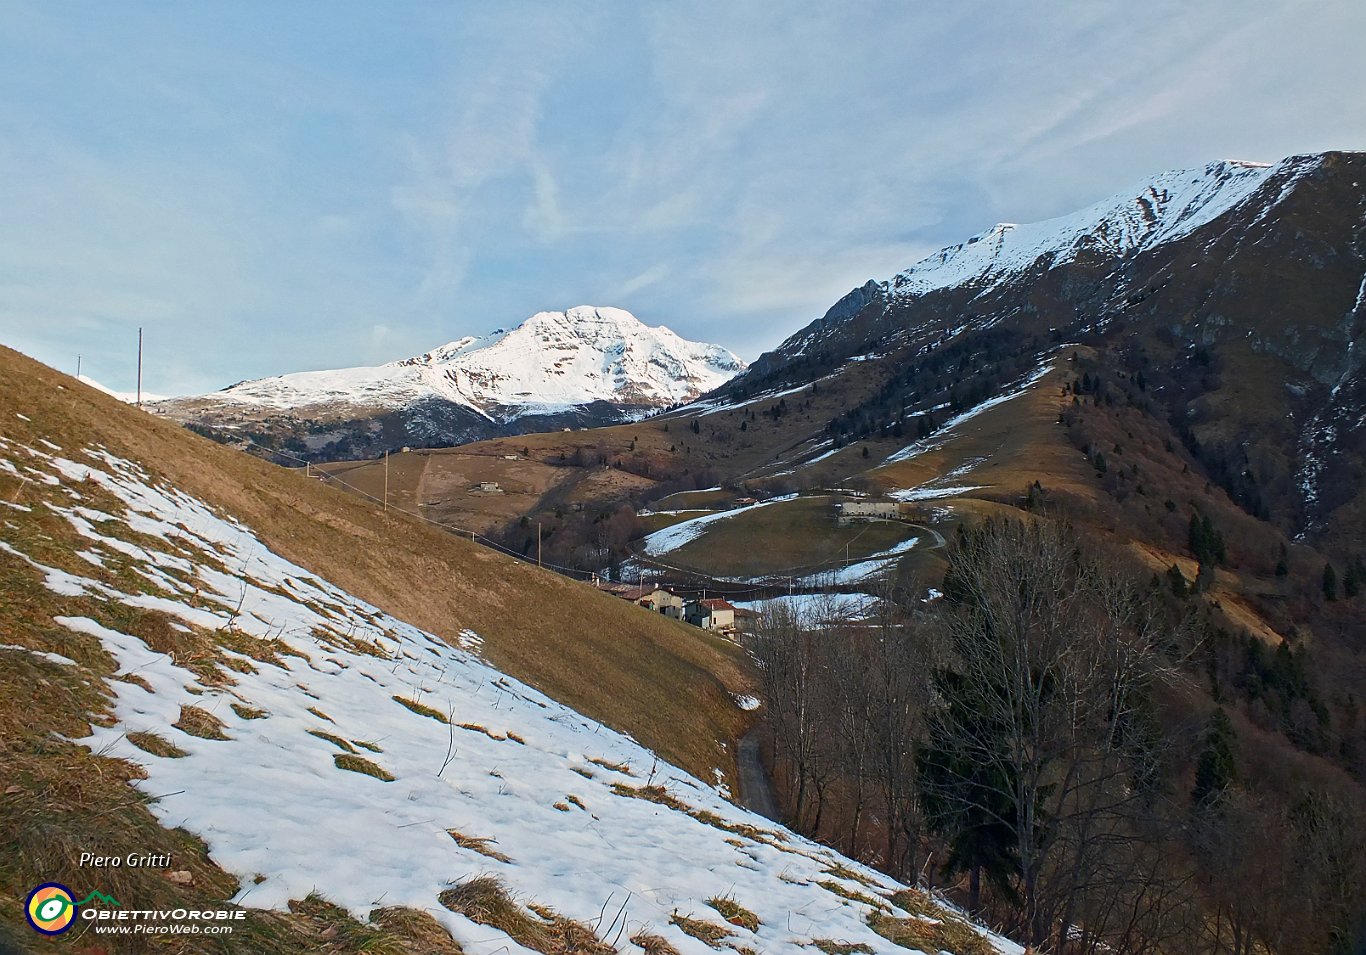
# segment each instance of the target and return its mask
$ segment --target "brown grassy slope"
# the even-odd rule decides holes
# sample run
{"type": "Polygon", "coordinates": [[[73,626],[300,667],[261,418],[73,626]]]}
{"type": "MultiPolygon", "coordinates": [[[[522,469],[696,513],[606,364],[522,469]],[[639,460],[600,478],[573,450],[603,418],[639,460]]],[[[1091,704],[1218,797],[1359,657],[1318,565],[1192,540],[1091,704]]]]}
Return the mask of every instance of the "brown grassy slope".
{"type": "MultiPolygon", "coordinates": [[[[1072,377],[1069,358],[1063,355],[1054,361],[1054,369],[1024,393],[989,409],[950,430],[929,438],[930,448],[910,459],[876,468],[870,475],[877,487],[912,488],[957,471],[961,472],[943,483],[956,486],[980,486],[982,491],[971,496],[1015,499],[1023,495],[1028,485],[1036,480],[1056,489],[1063,488],[1085,497],[1095,496],[1082,455],[1061,439],[1058,415],[1065,403],[1062,395],[1063,383],[1072,377]]],[[[873,448],[885,454],[897,448],[883,442],[873,448]]]]}
{"type": "Polygon", "coordinates": [[[624,731],[684,768],[708,779],[712,767],[734,770],[723,744],[743,731],[747,719],[730,698],[748,685],[743,656],[726,642],[598,593],[587,586],[506,558],[394,511],[385,514],[369,503],[201,438],[169,422],[148,416],[8,349],[0,348],[0,421],[13,421],[16,412],[30,416],[34,427],[58,443],[75,446],[97,442],[244,522],[279,554],[403,620],[452,640],[465,627],[476,631],[485,639],[484,654],[492,664],[588,715],[624,731]]]}
{"type": "Polygon", "coordinates": [[[661,558],[672,565],[723,576],[758,577],[782,574],[803,575],[837,568],[848,557],[853,563],[885,550],[908,538],[924,534],[900,522],[869,522],[840,527],[835,520],[834,497],[819,495],[734,511],[734,516],[707,524],[703,535],[661,558]]]}

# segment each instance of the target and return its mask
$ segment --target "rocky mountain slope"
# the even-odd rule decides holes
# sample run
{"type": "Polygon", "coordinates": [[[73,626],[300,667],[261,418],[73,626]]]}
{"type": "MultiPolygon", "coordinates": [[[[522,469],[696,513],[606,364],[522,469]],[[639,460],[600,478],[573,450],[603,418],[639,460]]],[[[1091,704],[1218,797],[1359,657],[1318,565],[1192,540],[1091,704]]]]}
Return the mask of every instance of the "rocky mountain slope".
{"type": "Polygon", "coordinates": [[[1169,173],[1067,217],[1026,226],[1002,225],[934,255],[886,281],[866,283],[710,397],[712,407],[819,381],[857,361],[860,376],[876,378],[877,393],[849,407],[827,424],[830,446],[906,428],[937,427],[948,416],[1024,379],[1045,347],[1077,342],[1097,347],[1115,372],[1140,379],[1145,397],[1236,501],[1291,535],[1346,540],[1366,527],[1361,429],[1366,403],[1359,344],[1366,324],[1366,154],[1330,153],[1295,157],[1271,165],[1225,162],[1169,173]]]}
{"type": "Polygon", "coordinates": [[[227,437],[236,434],[316,460],[370,454],[404,445],[446,446],[490,436],[628,421],[712,390],[746,367],[740,359],[720,346],[686,341],[664,326],[648,327],[623,309],[582,306],[563,312],[540,312],[513,329],[453,341],[423,355],[379,366],[299,373],[239,383],[217,393],[162,402],[156,411],[227,437]]]}

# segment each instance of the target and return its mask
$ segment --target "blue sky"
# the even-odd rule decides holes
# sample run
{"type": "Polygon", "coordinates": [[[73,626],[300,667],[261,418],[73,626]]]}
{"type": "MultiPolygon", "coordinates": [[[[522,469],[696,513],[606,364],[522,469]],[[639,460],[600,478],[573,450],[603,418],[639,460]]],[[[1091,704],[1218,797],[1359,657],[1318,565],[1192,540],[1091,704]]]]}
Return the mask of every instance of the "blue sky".
{"type": "Polygon", "coordinates": [[[131,388],[136,327],[147,329],[147,389],[168,394],[210,390],[247,377],[406,358],[458,337],[514,324],[538,310],[613,304],[694,339],[721,342],[750,360],[820,314],[846,290],[1001,221],[1029,221],[1069,212],[1163,170],[1223,158],[1274,160],[1293,153],[1366,146],[1366,4],[1352,2],[1015,2],[935,4],[666,3],[172,2],[47,3],[0,0],[0,341],[70,372],[81,353],[86,372],[114,387],[131,388]]]}

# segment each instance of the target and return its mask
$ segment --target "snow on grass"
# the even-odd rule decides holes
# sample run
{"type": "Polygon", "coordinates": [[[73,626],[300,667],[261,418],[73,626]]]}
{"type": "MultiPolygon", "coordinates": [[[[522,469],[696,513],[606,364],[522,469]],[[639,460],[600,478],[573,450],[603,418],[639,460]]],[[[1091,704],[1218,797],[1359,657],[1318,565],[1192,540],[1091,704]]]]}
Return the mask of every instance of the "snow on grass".
{"type": "MultiPolygon", "coordinates": [[[[468,652],[389,616],[271,552],[251,531],[117,458],[87,456],[99,466],[34,454],[69,481],[93,481],[128,505],[113,525],[64,511],[83,536],[114,549],[117,531],[138,526],[148,570],[184,561],[197,581],[196,595],[119,592],[107,584],[55,571],[0,542],[44,573],[57,594],[89,593],[171,615],[181,628],[220,642],[255,638],[260,648],[251,658],[221,646],[227,680],[207,680],[141,640],[76,613],[57,616],[56,623],[99,640],[127,679],[110,679],[116,721],[80,741],[92,749],[141,765],[148,775],[133,785],[156,798],[148,806],[167,826],[184,826],[204,839],[214,862],[243,880],[238,903],[279,910],[316,889],[363,920],[378,902],[432,912],[472,955],[526,951],[508,937],[439,905],[438,896],[456,882],[493,873],[522,898],[591,924],[607,908],[618,912],[632,937],[651,927],[683,955],[707,955],[710,949],[679,927],[689,919],[710,920],[709,900],[728,898],[756,916],[753,928],[732,927],[737,945],[765,952],[799,952],[818,938],[837,937],[875,952],[901,951],[869,927],[870,905],[852,904],[819,882],[890,898],[899,884],[730,804],[717,789],[673,767],[631,740],[495,670],[468,652]],[[496,839],[497,856],[479,849],[496,839]]],[[[993,938],[999,951],[1016,955],[1020,948],[993,938]]],[[[466,631],[460,644],[475,650],[477,635],[466,631]]],[[[910,540],[883,555],[890,558],[914,545],[910,540]]]]}
{"type": "Polygon", "coordinates": [[[964,411],[950,419],[930,436],[915,442],[899,451],[895,452],[884,460],[883,465],[909,460],[927,451],[943,444],[953,430],[990,409],[1022,395],[1028,391],[1052,369],[1053,364],[1051,359],[1042,364],[1027,378],[1014,389],[992,397],[964,411]]]}
{"type": "Polygon", "coordinates": [[[892,491],[888,493],[889,497],[902,502],[922,501],[957,496],[976,490],[981,489],[984,485],[967,485],[934,487],[923,485],[915,488],[892,491]]]}
{"type": "Polygon", "coordinates": [[[761,612],[780,607],[788,609],[800,620],[843,620],[854,621],[864,619],[872,613],[877,598],[866,593],[842,594],[815,593],[786,595],[759,601],[731,601],[736,605],[761,612]]]}
{"type": "Polygon", "coordinates": [[[901,557],[918,543],[919,537],[912,537],[886,550],[845,566],[800,578],[794,582],[798,586],[809,588],[858,585],[868,583],[892,570],[901,557]]]}
{"type": "Polygon", "coordinates": [[[52,652],[38,650],[14,644],[0,644],[0,651],[7,651],[22,652],[65,666],[77,666],[76,662],[63,655],[52,652]]]}
{"type": "Polygon", "coordinates": [[[796,494],[777,496],[756,504],[729,510],[713,512],[675,524],[649,534],[644,540],[644,552],[651,556],[662,556],[680,548],[702,536],[710,524],[738,516],[766,506],[796,499],[796,494]]]}

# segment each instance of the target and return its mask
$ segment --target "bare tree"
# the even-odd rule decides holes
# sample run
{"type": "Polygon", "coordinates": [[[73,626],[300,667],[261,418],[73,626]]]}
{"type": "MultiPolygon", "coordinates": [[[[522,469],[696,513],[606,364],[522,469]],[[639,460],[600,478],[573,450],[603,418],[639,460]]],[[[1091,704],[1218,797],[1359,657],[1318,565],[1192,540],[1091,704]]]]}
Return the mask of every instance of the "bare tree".
{"type": "Polygon", "coordinates": [[[1150,590],[1129,577],[1113,559],[1084,553],[1071,529],[1057,522],[991,523],[964,535],[950,556],[945,610],[936,618],[951,653],[935,680],[940,699],[930,723],[926,766],[936,770],[921,781],[959,847],[990,830],[997,843],[971,843],[971,857],[980,861],[995,847],[999,862],[1008,862],[1022,937],[1061,953],[1078,941],[1073,926],[1106,905],[1101,895],[1117,892],[1122,881],[1105,875],[1117,849],[1135,838],[1137,829],[1126,820],[1144,809],[1143,765],[1154,758],[1144,712],[1149,686],[1174,670],[1164,651],[1184,641],[1179,627],[1157,612],[1150,590]]]}

